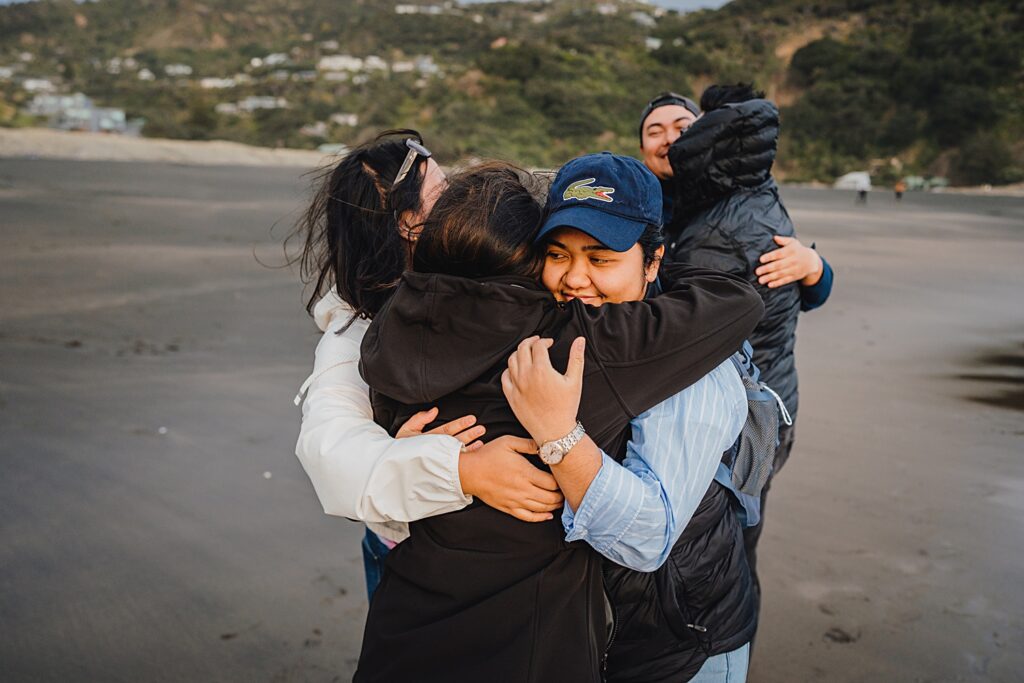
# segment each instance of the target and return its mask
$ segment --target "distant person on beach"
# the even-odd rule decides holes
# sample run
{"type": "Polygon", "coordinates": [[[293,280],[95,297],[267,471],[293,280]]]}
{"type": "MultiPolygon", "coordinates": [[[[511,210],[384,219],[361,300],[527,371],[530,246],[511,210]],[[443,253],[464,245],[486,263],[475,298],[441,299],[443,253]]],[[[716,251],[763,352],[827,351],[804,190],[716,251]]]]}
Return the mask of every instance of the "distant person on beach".
{"type": "Polygon", "coordinates": [[[857,203],[866,204],[871,186],[870,178],[865,174],[863,174],[857,178],[855,187],[857,194],[857,203]]]}
{"type": "MultiPolygon", "coordinates": [[[[822,304],[831,290],[832,272],[822,260],[817,272],[798,274],[779,287],[779,282],[763,282],[763,255],[775,245],[795,239],[793,226],[771,173],[778,137],[778,109],[749,85],[713,85],[703,92],[700,109],[704,112],[679,133],[665,151],[651,144],[651,114],[640,124],[646,158],[662,169],[664,186],[672,193],[671,220],[667,227],[666,261],[685,262],[715,268],[746,278],[762,296],[767,313],[751,337],[755,361],[761,372],[761,379],[777,393],[788,414],[788,422],[795,422],[798,406],[797,376],[795,364],[795,333],[799,312],[822,304]]],[[[757,546],[762,530],[770,479],[761,494],[760,524],[745,530],[747,557],[757,582],[757,546]]],[[[787,462],[794,440],[794,424],[781,427],[772,476],[778,473],[787,462]]]]}
{"type": "Polygon", "coordinates": [[[901,201],[904,193],[907,189],[907,184],[902,178],[895,183],[893,188],[895,200],[899,203],[901,201]]]}

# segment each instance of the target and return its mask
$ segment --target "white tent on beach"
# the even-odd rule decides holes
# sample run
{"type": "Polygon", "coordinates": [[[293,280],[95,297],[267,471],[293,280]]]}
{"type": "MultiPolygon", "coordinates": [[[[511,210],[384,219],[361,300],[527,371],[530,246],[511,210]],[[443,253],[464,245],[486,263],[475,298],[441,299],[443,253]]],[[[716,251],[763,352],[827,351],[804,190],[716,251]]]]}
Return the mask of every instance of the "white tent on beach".
{"type": "Polygon", "coordinates": [[[834,189],[838,189],[862,191],[871,191],[871,181],[869,172],[859,171],[848,173],[838,178],[833,185],[834,189]]]}

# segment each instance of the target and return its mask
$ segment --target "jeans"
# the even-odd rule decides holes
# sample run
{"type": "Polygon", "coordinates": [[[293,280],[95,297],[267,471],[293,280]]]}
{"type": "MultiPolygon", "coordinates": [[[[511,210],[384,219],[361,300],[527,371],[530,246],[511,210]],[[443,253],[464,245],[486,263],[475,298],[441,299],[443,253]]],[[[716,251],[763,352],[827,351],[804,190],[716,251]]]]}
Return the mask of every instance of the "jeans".
{"type": "Polygon", "coordinates": [[[708,659],[690,683],[745,683],[748,669],[750,645],[749,643],[736,650],[715,656],[708,659]]]}
{"type": "Polygon", "coordinates": [[[363,555],[368,598],[372,598],[373,594],[380,582],[384,569],[384,563],[387,555],[390,550],[386,544],[372,531],[366,529],[361,546],[363,555]]]}

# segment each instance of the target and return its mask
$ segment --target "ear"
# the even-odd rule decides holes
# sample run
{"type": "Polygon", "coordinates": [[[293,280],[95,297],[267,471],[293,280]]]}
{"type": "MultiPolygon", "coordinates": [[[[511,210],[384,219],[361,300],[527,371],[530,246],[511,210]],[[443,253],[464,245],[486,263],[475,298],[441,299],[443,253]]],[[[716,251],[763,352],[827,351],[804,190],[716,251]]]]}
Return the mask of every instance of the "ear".
{"type": "Polygon", "coordinates": [[[401,237],[407,241],[412,243],[416,242],[422,229],[422,225],[418,220],[418,215],[411,211],[407,211],[398,216],[398,230],[401,237]]]}
{"type": "Polygon", "coordinates": [[[652,282],[657,278],[665,251],[664,244],[655,251],[655,257],[651,264],[646,269],[645,274],[645,278],[648,283],[652,282]]]}

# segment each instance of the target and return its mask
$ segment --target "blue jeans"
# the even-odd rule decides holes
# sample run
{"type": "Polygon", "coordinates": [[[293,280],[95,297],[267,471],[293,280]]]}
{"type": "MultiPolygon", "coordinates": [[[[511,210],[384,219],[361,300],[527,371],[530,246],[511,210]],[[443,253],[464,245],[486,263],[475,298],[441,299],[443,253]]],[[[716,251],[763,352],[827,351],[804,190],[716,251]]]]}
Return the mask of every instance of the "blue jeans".
{"type": "Polygon", "coordinates": [[[690,683],[745,683],[747,677],[750,649],[749,643],[736,650],[715,656],[708,659],[690,683]]]}
{"type": "Polygon", "coordinates": [[[363,556],[368,598],[372,598],[373,594],[380,582],[384,569],[384,562],[390,548],[373,532],[366,528],[363,540],[361,544],[363,556]]]}

